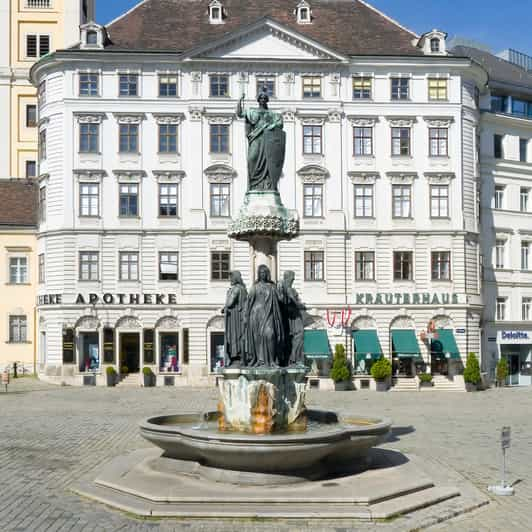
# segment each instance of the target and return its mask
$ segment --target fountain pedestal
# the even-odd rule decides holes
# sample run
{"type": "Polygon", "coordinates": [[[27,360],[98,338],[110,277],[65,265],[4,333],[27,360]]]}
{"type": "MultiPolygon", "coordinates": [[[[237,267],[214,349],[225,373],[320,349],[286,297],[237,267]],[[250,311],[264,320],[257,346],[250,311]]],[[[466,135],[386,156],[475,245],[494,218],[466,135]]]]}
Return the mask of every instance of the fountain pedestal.
{"type": "Polygon", "coordinates": [[[305,428],[305,393],[306,387],[305,376],[306,370],[302,368],[261,368],[227,369],[223,371],[224,379],[219,382],[219,389],[221,398],[218,409],[220,415],[218,421],[219,429],[223,431],[234,431],[258,434],[266,434],[287,430],[290,425],[295,430],[305,428]]]}

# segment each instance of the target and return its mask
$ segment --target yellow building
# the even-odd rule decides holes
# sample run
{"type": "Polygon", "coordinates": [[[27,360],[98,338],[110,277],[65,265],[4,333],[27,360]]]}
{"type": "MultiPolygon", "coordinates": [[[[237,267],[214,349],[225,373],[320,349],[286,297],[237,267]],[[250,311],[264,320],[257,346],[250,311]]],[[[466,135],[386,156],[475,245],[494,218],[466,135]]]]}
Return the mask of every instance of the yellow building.
{"type": "Polygon", "coordinates": [[[29,70],[34,62],[51,51],[68,47],[79,42],[79,26],[93,17],[94,0],[0,0],[0,125],[0,178],[15,177],[33,177],[37,175],[37,101],[35,91],[28,80],[29,70]]]}
{"type": "Polygon", "coordinates": [[[35,302],[37,282],[44,280],[44,264],[36,255],[36,238],[38,211],[37,182],[25,179],[6,179],[0,181],[0,363],[0,372],[9,364],[10,368],[16,361],[20,370],[35,372],[35,302]]]}

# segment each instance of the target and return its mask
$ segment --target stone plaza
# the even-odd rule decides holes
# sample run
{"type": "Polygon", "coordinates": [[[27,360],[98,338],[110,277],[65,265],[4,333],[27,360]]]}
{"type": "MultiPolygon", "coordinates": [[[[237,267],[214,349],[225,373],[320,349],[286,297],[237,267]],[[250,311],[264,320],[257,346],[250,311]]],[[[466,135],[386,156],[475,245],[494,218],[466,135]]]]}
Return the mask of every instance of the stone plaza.
{"type": "MultiPolygon", "coordinates": [[[[485,495],[487,503],[466,514],[453,517],[459,510],[452,500],[389,521],[373,523],[347,520],[292,521],[288,520],[152,519],[140,520],[78,497],[71,490],[79,480],[90,478],[113,458],[150,445],[139,436],[138,423],[150,415],[200,411],[214,408],[218,398],[216,389],[142,388],[92,388],[56,387],[28,378],[13,380],[6,393],[2,391],[0,398],[3,425],[0,435],[0,529],[5,532],[43,530],[57,531],[144,530],[287,530],[415,530],[422,529],[472,531],[529,531],[531,521],[528,510],[532,492],[529,481],[532,450],[529,434],[532,422],[527,414],[532,406],[532,398],[526,389],[493,389],[475,394],[424,392],[378,394],[367,392],[310,392],[308,406],[389,417],[394,421],[393,435],[384,447],[416,456],[429,467],[436,464],[448,469],[459,486],[460,480],[474,486],[485,495]],[[487,494],[487,486],[498,481],[500,456],[499,431],[504,424],[512,427],[513,439],[509,455],[509,481],[515,485],[515,497],[494,498],[487,494]]],[[[213,509],[205,507],[205,516],[213,509]]]]}

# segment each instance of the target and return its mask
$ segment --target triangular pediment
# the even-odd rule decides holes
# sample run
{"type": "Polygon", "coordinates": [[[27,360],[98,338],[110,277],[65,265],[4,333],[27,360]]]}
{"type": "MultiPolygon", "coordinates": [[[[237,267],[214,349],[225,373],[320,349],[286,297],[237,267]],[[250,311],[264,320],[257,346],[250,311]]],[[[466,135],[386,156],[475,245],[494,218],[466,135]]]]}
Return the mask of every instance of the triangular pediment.
{"type": "Polygon", "coordinates": [[[226,35],[222,38],[199,47],[184,54],[186,59],[192,60],[197,59],[260,60],[270,60],[275,59],[293,61],[331,61],[346,62],[347,58],[313,40],[279,24],[269,19],[264,19],[260,22],[226,35]]]}

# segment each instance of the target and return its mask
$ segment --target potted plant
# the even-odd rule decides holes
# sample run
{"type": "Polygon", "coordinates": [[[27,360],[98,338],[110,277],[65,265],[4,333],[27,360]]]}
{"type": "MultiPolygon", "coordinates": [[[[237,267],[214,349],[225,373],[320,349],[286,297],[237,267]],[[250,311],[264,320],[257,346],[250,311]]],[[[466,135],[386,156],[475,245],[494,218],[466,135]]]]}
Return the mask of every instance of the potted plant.
{"type": "Polygon", "coordinates": [[[478,360],[475,353],[471,352],[468,355],[464,372],[464,379],[466,386],[466,391],[476,391],[478,385],[481,381],[481,376],[479,364],[478,360]]]}
{"type": "Polygon", "coordinates": [[[348,363],[345,353],[345,347],[341,344],[337,344],[335,347],[335,351],[333,363],[330,373],[330,377],[335,382],[335,391],[341,391],[350,390],[352,386],[351,379],[351,369],[348,363]]]}
{"type": "Polygon", "coordinates": [[[107,386],[115,386],[117,382],[117,373],[114,367],[110,366],[109,365],[106,369],[106,374],[107,386]]]}
{"type": "Polygon", "coordinates": [[[152,370],[148,367],[144,367],[143,370],[143,375],[144,387],[150,387],[155,386],[155,375],[152,370]]]}
{"type": "Polygon", "coordinates": [[[371,370],[371,376],[375,379],[377,391],[387,391],[388,387],[388,382],[390,377],[392,373],[392,365],[390,361],[386,358],[382,357],[372,365],[371,370]]]}
{"type": "Polygon", "coordinates": [[[121,366],[120,371],[121,375],[125,376],[128,375],[129,371],[129,369],[126,365],[122,365],[124,366],[121,366]]]}
{"type": "Polygon", "coordinates": [[[505,386],[506,382],[509,372],[508,362],[506,358],[502,358],[497,362],[496,373],[497,386],[501,387],[505,386]]]}
{"type": "Polygon", "coordinates": [[[427,373],[422,373],[418,375],[421,387],[432,387],[433,385],[433,379],[431,374],[427,373]]]}

